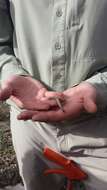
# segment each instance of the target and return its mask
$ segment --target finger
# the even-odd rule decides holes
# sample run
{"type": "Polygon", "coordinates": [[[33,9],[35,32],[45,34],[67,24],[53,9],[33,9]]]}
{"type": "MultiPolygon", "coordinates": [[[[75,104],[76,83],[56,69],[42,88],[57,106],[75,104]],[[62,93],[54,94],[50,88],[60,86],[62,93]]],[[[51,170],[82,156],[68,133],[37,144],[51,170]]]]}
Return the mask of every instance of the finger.
{"type": "Polygon", "coordinates": [[[45,94],[44,98],[43,96],[41,100],[49,102],[47,101],[49,101],[50,106],[55,106],[59,107],[58,104],[58,100],[62,105],[64,103],[65,99],[65,97],[63,93],[58,92],[54,92],[46,91],[45,94]]]}
{"type": "Polygon", "coordinates": [[[64,99],[63,101],[58,98],[55,97],[53,98],[48,99],[45,97],[40,100],[43,102],[44,102],[49,105],[49,108],[55,107],[59,107],[58,102],[59,101],[62,106],[64,103],[64,99]]]}
{"type": "Polygon", "coordinates": [[[41,101],[38,100],[34,101],[27,101],[25,104],[23,101],[24,109],[35,110],[35,111],[38,110],[47,110],[51,107],[50,106],[49,102],[45,101],[41,101]]]}
{"type": "Polygon", "coordinates": [[[90,98],[86,98],[88,99],[85,99],[84,103],[84,107],[87,112],[91,113],[95,113],[97,110],[97,106],[95,102],[90,98]]]}
{"type": "Polygon", "coordinates": [[[12,87],[7,84],[3,85],[3,86],[0,90],[0,100],[4,101],[5,100],[9,98],[12,94],[12,87]]]}
{"type": "Polygon", "coordinates": [[[60,101],[64,101],[64,95],[62,93],[58,92],[51,92],[46,90],[48,89],[44,88],[41,88],[36,96],[36,99],[39,100],[43,101],[43,103],[46,102],[44,103],[48,105],[49,103],[50,107],[54,106],[58,106],[56,99],[56,96],[60,101]]]}
{"type": "Polygon", "coordinates": [[[61,100],[64,100],[64,94],[61,92],[47,91],[45,93],[45,97],[47,97],[49,99],[55,98],[56,97],[61,100]]]}
{"type": "Polygon", "coordinates": [[[15,104],[21,109],[23,109],[36,110],[34,111],[39,110],[47,110],[51,107],[50,106],[49,102],[45,102],[39,101],[38,100],[32,103],[32,101],[27,101],[27,103],[24,103],[24,101],[19,99],[20,98],[14,97],[16,96],[11,96],[10,100],[11,99],[14,103],[15,101],[15,104]]]}
{"type": "Polygon", "coordinates": [[[50,111],[42,112],[44,111],[40,112],[35,112],[37,113],[32,116],[32,121],[48,122],[59,122],[63,120],[64,120],[64,115],[63,111],[59,110],[58,111],[54,110],[56,111],[50,111]]]}
{"type": "Polygon", "coordinates": [[[10,99],[11,100],[21,109],[24,109],[24,105],[17,97],[13,96],[11,96],[10,99]]]}
{"type": "Polygon", "coordinates": [[[17,117],[18,120],[27,120],[32,119],[32,117],[35,113],[36,115],[36,111],[24,111],[20,113],[17,117]]]}
{"type": "Polygon", "coordinates": [[[17,118],[20,120],[25,120],[32,119],[32,121],[48,122],[52,122],[61,121],[64,119],[64,113],[60,110],[58,111],[39,111],[41,112],[37,111],[25,111],[20,113],[17,118]]]}

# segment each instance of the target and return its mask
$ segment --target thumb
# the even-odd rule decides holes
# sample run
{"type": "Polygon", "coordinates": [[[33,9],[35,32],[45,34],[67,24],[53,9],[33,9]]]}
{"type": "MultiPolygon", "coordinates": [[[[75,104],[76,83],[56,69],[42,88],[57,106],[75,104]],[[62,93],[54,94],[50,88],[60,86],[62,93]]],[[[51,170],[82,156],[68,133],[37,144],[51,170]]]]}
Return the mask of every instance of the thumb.
{"type": "Polygon", "coordinates": [[[94,100],[90,97],[86,98],[84,100],[84,109],[89,113],[95,113],[97,110],[97,106],[95,100],[94,100]]]}
{"type": "Polygon", "coordinates": [[[4,83],[2,88],[0,88],[0,100],[3,101],[9,98],[12,94],[12,88],[9,84],[5,83],[5,85],[4,83]]]}

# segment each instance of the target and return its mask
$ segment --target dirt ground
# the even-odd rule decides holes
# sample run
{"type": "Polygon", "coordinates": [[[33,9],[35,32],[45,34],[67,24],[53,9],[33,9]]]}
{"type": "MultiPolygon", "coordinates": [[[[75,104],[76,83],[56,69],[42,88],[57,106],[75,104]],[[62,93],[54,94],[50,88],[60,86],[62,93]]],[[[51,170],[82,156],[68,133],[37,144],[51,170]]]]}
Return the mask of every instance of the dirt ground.
{"type": "Polygon", "coordinates": [[[1,104],[0,102],[0,188],[6,187],[8,185],[15,185],[21,181],[18,170],[17,162],[15,153],[13,147],[12,142],[10,129],[9,124],[9,108],[5,103],[1,104]]]}

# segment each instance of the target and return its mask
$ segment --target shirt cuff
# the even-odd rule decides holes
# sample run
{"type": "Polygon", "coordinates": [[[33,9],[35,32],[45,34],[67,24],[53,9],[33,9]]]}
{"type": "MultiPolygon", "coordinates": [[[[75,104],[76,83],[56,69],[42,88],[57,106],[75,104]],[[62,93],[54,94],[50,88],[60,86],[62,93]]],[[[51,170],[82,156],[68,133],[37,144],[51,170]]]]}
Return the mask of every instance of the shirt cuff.
{"type": "Polygon", "coordinates": [[[88,82],[94,86],[96,88],[97,92],[97,99],[96,99],[97,101],[98,109],[102,110],[106,108],[107,108],[107,72],[103,72],[105,73],[98,73],[95,75],[86,80],[86,82],[88,82]]]}
{"type": "Polygon", "coordinates": [[[10,76],[15,75],[32,76],[31,75],[25,68],[24,70],[23,66],[19,63],[21,62],[16,61],[18,60],[13,57],[15,56],[10,56],[10,61],[8,57],[8,59],[5,63],[4,61],[4,65],[3,63],[1,68],[0,75],[0,82],[2,86],[2,83],[10,77],[10,76]]]}

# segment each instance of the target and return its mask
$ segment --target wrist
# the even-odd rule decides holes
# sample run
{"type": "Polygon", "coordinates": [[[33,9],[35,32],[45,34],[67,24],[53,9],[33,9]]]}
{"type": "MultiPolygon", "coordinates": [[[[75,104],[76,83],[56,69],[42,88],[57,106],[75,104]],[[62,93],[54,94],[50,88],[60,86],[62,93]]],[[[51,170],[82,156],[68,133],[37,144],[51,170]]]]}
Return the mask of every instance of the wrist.
{"type": "Polygon", "coordinates": [[[91,93],[96,94],[96,90],[97,91],[95,87],[93,86],[95,85],[93,85],[88,82],[84,82],[86,81],[82,82],[77,86],[74,88],[77,88],[78,93],[80,93],[84,95],[87,94],[91,93]]]}

